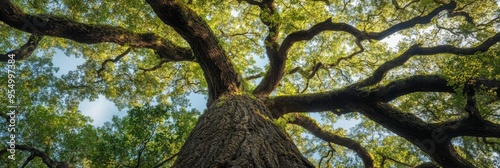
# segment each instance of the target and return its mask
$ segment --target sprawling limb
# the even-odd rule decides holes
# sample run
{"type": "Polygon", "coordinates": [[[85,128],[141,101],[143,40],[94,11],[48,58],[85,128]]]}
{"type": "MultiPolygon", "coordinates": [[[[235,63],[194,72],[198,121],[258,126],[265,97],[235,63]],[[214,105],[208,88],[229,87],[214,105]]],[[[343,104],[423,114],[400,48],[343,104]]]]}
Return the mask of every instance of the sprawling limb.
{"type": "Polygon", "coordinates": [[[260,18],[263,23],[268,27],[268,34],[265,39],[265,47],[267,56],[270,62],[270,67],[266,73],[264,77],[253,92],[253,94],[259,97],[264,97],[269,95],[279,83],[284,73],[286,65],[287,56],[279,51],[280,46],[276,40],[278,38],[281,21],[280,17],[273,0],[265,0],[261,2],[257,2],[252,0],[245,1],[250,4],[259,6],[261,10],[260,18]]]}
{"type": "Polygon", "coordinates": [[[32,34],[26,43],[18,49],[8,52],[5,54],[0,54],[0,62],[6,62],[10,59],[9,55],[12,54],[16,55],[15,56],[14,59],[17,60],[23,60],[29,57],[33,52],[36,48],[38,44],[41,40],[43,37],[44,36],[33,34],[32,34]]]}
{"type": "Polygon", "coordinates": [[[418,16],[407,21],[396,24],[385,30],[380,32],[372,32],[368,33],[370,39],[380,40],[401,30],[411,28],[418,24],[427,24],[431,22],[431,20],[441,12],[447,10],[452,10],[456,8],[456,2],[452,0],[450,3],[442,5],[442,6],[436,8],[424,16],[418,16]]]}
{"type": "Polygon", "coordinates": [[[358,156],[362,159],[364,164],[366,168],[370,168],[374,167],[373,158],[368,152],[365,148],[364,148],[357,142],[351,139],[332,134],[323,130],[315,123],[314,119],[305,116],[295,115],[293,119],[290,120],[290,123],[301,126],[302,127],[306,129],[310,132],[317,137],[322,139],[322,140],[340,145],[348,148],[352,150],[357,153],[358,156]]]}
{"type": "Polygon", "coordinates": [[[175,153],[175,154],[169,157],[162,161],[157,165],[154,166],[154,168],[159,168],[165,164],[166,163],[172,161],[172,158],[173,160],[176,156],[177,158],[178,153],[175,153]]]}
{"type": "Polygon", "coordinates": [[[416,56],[426,56],[440,54],[470,55],[472,55],[478,52],[485,52],[491,47],[496,44],[500,41],[500,33],[498,33],[493,36],[487,39],[482,43],[474,47],[468,48],[459,48],[454,46],[448,45],[443,45],[432,47],[422,47],[419,45],[414,45],[407,50],[402,54],[394,59],[386,62],[379,67],[374,71],[373,75],[357,83],[350,86],[351,87],[361,87],[370,86],[375,84],[381,81],[387,72],[406,63],[411,57],[416,56]]]}
{"type": "MultiPolygon", "coordinates": [[[[453,87],[449,85],[445,78],[434,75],[419,75],[397,80],[385,85],[367,91],[362,89],[349,87],[328,92],[322,93],[316,93],[297,95],[280,96],[272,97],[267,100],[267,104],[273,113],[273,117],[280,117],[281,115],[293,112],[308,112],[329,111],[339,109],[352,109],[351,107],[357,102],[368,102],[373,101],[388,102],[393,100],[398,97],[417,92],[441,92],[454,93],[455,91],[453,87]]],[[[486,89],[494,89],[500,86],[500,81],[496,80],[475,79],[476,83],[475,88],[479,89],[482,87],[486,89]]],[[[494,92],[500,92],[498,88],[494,92]]]]}
{"type": "Polygon", "coordinates": [[[198,16],[195,12],[185,6],[180,2],[174,1],[146,0],[147,2],[153,9],[160,19],[166,24],[174,28],[174,30],[182,36],[190,45],[197,60],[204,72],[209,88],[209,98],[207,106],[224,93],[233,92],[240,90],[240,83],[241,78],[239,73],[234,69],[233,65],[220,45],[212,31],[203,19],[198,16]]]}
{"type": "MultiPolygon", "coordinates": [[[[500,137],[500,125],[484,119],[476,115],[472,115],[458,120],[439,123],[428,123],[410,113],[401,111],[385,103],[401,96],[416,92],[443,92],[454,93],[453,87],[448,85],[444,78],[437,76],[414,76],[412,77],[392,82],[386,85],[367,91],[351,88],[343,89],[325,93],[308,94],[296,96],[279,96],[268,100],[268,105],[275,117],[291,112],[305,112],[326,111],[338,109],[352,109],[349,111],[357,111],[419,147],[430,156],[439,164],[462,167],[474,167],[457,154],[451,143],[451,139],[455,137],[465,136],[488,137],[500,137]]],[[[500,85],[499,81],[493,80],[475,79],[476,84],[473,89],[477,89],[481,88],[492,89],[496,88],[500,85]]],[[[470,113],[471,107],[474,104],[470,100],[463,112],[470,113]]]]}
{"type": "Polygon", "coordinates": [[[431,158],[442,166],[451,167],[475,167],[456,152],[450,140],[450,136],[447,136],[447,132],[443,132],[442,127],[434,127],[437,125],[431,125],[426,123],[417,117],[409,113],[402,112],[384,103],[364,103],[365,107],[359,109],[361,113],[376,122],[412,143],[428,154],[431,158]]]}
{"type": "MultiPolygon", "coordinates": [[[[365,32],[360,30],[355,27],[345,23],[333,23],[330,18],[322,22],[317,24],[306,30],[299,31],[289,34],[283,41],[280,46],[276,41],[279,25],[279,21],[271,22],[272,21],[266,22],[262,19],[264,23],[268,26],[270,34],[266,39],[266,48],[267,54],[270,60],[270,67],[266,74],[253,93],[259,97],[268,96],[275,88],[281,80],[285,72],[284,72],[289,49],[297,42],[309,40],[321,33],[327,31],[340,31],[348,33],[352,35],[356,38],[356,44],[360,49],[346,57],[342,57],[345,59],[350,58],[364,51],[364,47],[360,44],[363,40],[380,40],[399,31],[413,27],[418,24],[427,24],[436,16],[441,12],[447,10],[453,10],[456,6],[456,2],[453,1],[436,8],[426,15],[424,16],[419,16],[392,26],[384,31],[378,32],[365,32]]],[[[247,0],[248,4],[257,5],[265,12],[271,12],[267,15],[278,15],[273,6],[273,1],[263,1],[262,3],[251,0],[247,0]]],[[[343,59],[339,59],[334,65],[338,64],[343,59]]]]}
{"type": "MultiPolygon", "coordinates": [[[[49,15],[38,15],[26,14],[18,7],[13,4],[8,0],[0,0],[0,6],[3,6],[0,10],[0,21],[1,21],[14,28],[19,30],[38,35],[59,37],[69,39],[81,43],[90,44],[108,42],[115,43],[121,45],[128,45],[134,48],[149,48],[155,50],[159,57],[175,61],[193,61],[194,59],[192,52],[190,49],[177,46],[170,41],[155,34],[151,33],[138,33],[130,31],[120,27],[104,25],[88,24],[81,23],[65,18],[49,15]]],[[[37,45],[29,45],[35,47],[37,45]]]]}

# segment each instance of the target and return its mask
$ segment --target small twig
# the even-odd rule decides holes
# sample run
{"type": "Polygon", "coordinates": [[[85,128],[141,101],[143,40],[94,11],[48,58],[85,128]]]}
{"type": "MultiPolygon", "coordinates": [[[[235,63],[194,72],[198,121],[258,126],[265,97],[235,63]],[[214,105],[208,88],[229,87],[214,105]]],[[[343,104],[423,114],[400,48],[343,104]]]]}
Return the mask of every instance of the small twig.
{"type": "Polygon", "coordinates": [[[99,76],[104,69],[105,71],[105,67],[108,62],[112,62],[114,63],[116,62],[125,56],[130,52],[132,48],[130,46],[125,52],[117,56],[116,58],[112,59],[107,59],[101,64],[101,68],[97,71],[97,73],[99,76]]]}
{"type": "Polygon", "coordinates": [[[359,40],[356,40],[355,42],[360,49],[360,50],[357,51],[353,53],[346,57],[342,57],[337,60],[336,63],[328,65],[331,66],[335,66],[339,65],[341,61],[350,59],[356,55],[361,53],[365,50],[361,43],[361,40],[357,39],[359,40]]]}
{"type": "Polygon", "coordinates": [[[170,157],[166,159],[157,165],[153,167],[155,168],[158,168],[165,164],[166,163],[170,161],[177,156],[178,156],[179,153],[176,153],[170,157]]]}
{"type": "Polygon", "coordinates": [[[139,67],[139,69],[145,71],[145,72],[148,71],[153,71],[158,69],[162,67],[163,64],[169,62],[169,60],[161,60],[163,61],[159,61],[161,62],[153,67],[149,68],[143,68],[139,67]]]}
{"type": "Polygon", "coordinates": [[[415,167],[413,166],[408,164],[397,160],[393,158],[387,156],[379,152],[377,152],[378,154],[387,159],[399,164],[409,167],[415,167]]]}
{"type": "Polygon", "coordinates": [[[474,24],[473,18],[466,12],[460,11],[462,12],[459,12],[449,11],[448,16],[451,17],[461,16],[465,18],[466,21],[470,24],[474,24]]]}

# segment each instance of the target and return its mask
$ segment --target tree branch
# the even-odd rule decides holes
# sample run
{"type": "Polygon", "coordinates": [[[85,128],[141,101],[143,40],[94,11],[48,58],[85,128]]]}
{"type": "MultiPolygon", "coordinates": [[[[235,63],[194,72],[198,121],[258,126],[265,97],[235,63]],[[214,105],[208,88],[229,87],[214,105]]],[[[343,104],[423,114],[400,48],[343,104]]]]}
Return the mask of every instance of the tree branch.
{"type": "Polygon", "coordinates": [[[100,75],[103,70],[105,70],[106,65],[108,62],[112,62],[114,63],[116,62],[128,54],[131,50],[130,46],[127,50],[113,59],[107,59],[101,64],[101,68],[97,71],[97,74],[100,75]]]}
{"type": "Polygon", "coordinates": [[[37,47],[38,43],[40,42],[43,37],[44,36],[33,34],[31,34],[31,35],[27,42],[22,46],[18,49],[8,52],[5,54],[0,54],[0,62],[6,62],[10,59],[9,56],[10,54],[14,54],[15,55],[14,59],[17,60],[23,60],[29,57],[37,47]]]}
{"type": "Polygon", "coordinates": [[[483,52],[487,51],[490,47],[494,45],[500,41],[500,33],[498,33],[493,36],[487,39],[482,43],[476,47],[468,48],[459,48],[454,46],[448,45],[442,45],[434,47],[422,47],[419,45],[414,45],[412,46],[402,54],[396,58],[392,60],[386,62],[379,67],[374,71],[373,75],[364,80],[350,86],[351,87],[364,87],[373,85],[381,81],[387,72],[406,63],[411,57],[416,56],[421,56],[441,54],[469,55],[472,55],[478,52],[483,52]]]}
{"type": "Polygon", "coordinates": [[[414,167],[417,168],[440,168],[440,166],[433,162],[424,162],[426,163],[422,163],[414,167]]]}
{"type": "Polygon", "coordinates": [[[385,154],[379,152],[376,154],[379,154],[383,159],[381,160],[386,160],[386,159],[394,162],[398,164],[399,164],[409,167],[414,167],[406,163],[402,162],[390,157],[385,155],[385,154]]]}
{"type": "Polygon", "coordinates": [[[26,160],[21,167],[22,168],[26,167],[29,163],[30,161],[31,163],[31,159],[32,161],[35,157],[36,156],[32,153],[26,160]]]}
{"type": "Polygon", "coordinates": [[[448,14],[449,17],[455,17],[460,16],[464,17],[466,21],[470,24],[474,24],[474,21],[472,17],[466,12],[461,11],[459,12],[450,11],[448,14]]]}
{"type": "Polygon", "coordinates": [[[250,76],[244,77],[245,80],[252,80],[257,79],[263,76],[264,75],[258,74],[254,75],[252,75],[250,76]]]}
{"type": "MultiPolygon", "coordinates": [[[[328,92],[285,96],[278,96],[270,98],[266,102],[274,117],[280,117],[281,115],[293,112],[306,112],[329,111],[337,109],[352,109],[353,104],[360,102],[380,101],[384,102],[388,102],[396,98],[410,93],[427,91],[438,92],[454,92],[453,87],[449,86],[444,78],[437,76],[414,76],[409,78],[403,79],[389,83],[388,85],[379,87],[370,91],[366,91],[352,87],[349,87],[328,92]]],[[[498,86],[491,82],[490,87],[498,86]]]]}
{"type": "Polygon", "coordinates": [[[418,16],[407,21],[396,24],[385,30],[381,32],[373,32],[367,33],[371,40],[372,39],[381,40],[390,35],[401,30],[407,29],[413,27],[418,24],[426,24],[431,22],[431,20],[441,12],[447,10],[452,10],[456,8],[456,2],[452,0],[450,3],[442,5],[442,6],[436,8],[426,15],[424,16],[418,16]]]}
{"type": "Polygon", "coordinates": [[[474,80],[469,80],[465,85],[464,89],[464,93],[466,94],[467,99],[466,103],[465,110],[468,114],[468,118],[473,122],[476,124],[480,125],[484,124],[484,120],[480,113],[478,107],[477,109],[476,96],[476,81],[474,80]]]}
{"type": "Polygon", "coordinates": [[[485,120],[480,124],[473,122],[468,118],[464,118],[458,120],[432,124],[429,125],[434,128],[441,128],[444,136],[450,139],[456,137],[466,136],[483,137],[487,137],[500,138],[500,124],[497,124],[490,121],[485,120]]]}
{"type": "Polygon", "coordinates": [[[154,166],[154,168],[158,168],[162,166],[166,163],[170,161],[179,155],[177,154],[179,153],[175,153],[175,154],[167,158],[163,161],[158,164],[159,165],[154,166]]]}
{"type": "Polygon", "coordinates": [[[371,91],[370,96],[383,102],[388,102],[393,100],[401,96],[417,92],[446,92],[451,93],[455,92],[453,86],[449,86],[448,81],[444,78],[440,76],[436,75],[416,75],[407,78],[391,82],[384,86],[376,88],[371,91]]]}
{"type": "Polygon", "coordinates": [[[253,92],[254,95],[258,97],[263,97],[267,96],[274,90],[281,80],[283,76],[286,65],[287,56],[279,51],[279,45],[276,41],[278,37],[281,20],[273,0],[264,0],[259,6],[261,9],[260,19],[268,28],[268,34],[265,39],[265,46],[267,57],[269,58],[270,66],[261,82],[257,86],[253,92]]]}
{"type": "Polygon", "coordinates": [[[186,40],[193,50],[195,56],[203,71],[209,87],[209,91],[208,106],[221,95],[228,92],[234,92],[240,90],[241,82],[240,74],[236,71],[231,62],[215,37],[210,28],[203,19],[199,17],[196,13],[180,2],[173,0],[169,1],[151,0],[147,0],[147,2],[153,9],[160,19],[166,24],[170,26],[186,40]]]}
{"type": "Polygon", "coordinates": [[[292,47],[294,43],[301,41],[311,40],[313,38],[317,35],[325,31],[341,31],[346,32],[352,35],[357,39],[361,41],[369,39],[369,38],[365,33],[350,25],[345,23],[333,23],[329,17],[328,19],[322,22],[315,25],[307,30],[298,31],[290,34],[284,39],[281,46],[279,50],[280,53],[286,55],[291,47],[292,47]]]}
{"type": "Polygon", "coordinates": [[[277,118],[285,114],[293,112],[309,112],[328,111],[336,109],[341,109],[348,108],[352,102],[357,102],[370,101],[367,96],[369,92],[356,89],[341,89],[333,91],[320,93],[305,94],[297,95],[280,96],[272,97],[266,100],[266,105],[271,111],[274,118],[277,118]]]}
{"type": "Polygon", "coordinates": [[[364,164],[366,168],[370,168],[374,167],[374,162],[372,157],[365,148],[364,148],[357,142],[351,139],[343,137],[338,136],[328,132],[321,130],[321,129],[313,119],[305,116],[295,115],[294,114],[294,118],[289,121],[289,122],[293,124],[298,125],[306,129],[314,135],[319,138],[325,141],[337,144],[348,148],[352,150],[357,153],[358,156],[362,159],[364,164]]]}
{"type": "MultiPolygon", "coordinates": [[[[352,112],[354,104],[361,102],[373,102],[377,101],[384,102],[389,102],[401,96],[417,92],[440,92],[455,93],[453,86],[450,86],[445,78],[435,75],[417,75],[391,82],[389,84],[372,89],[368,91],[351,87],[335,90],[329,92],[282,96],[271,97],[266,102],[274,117],[280,117],[281,115],[293,112],[307,112],[330,111],[337,109],[351,109],[352,112]]],[[[473,79],[476,81],[475,89],[491,89],[500,88],[500,80],[473,79]]],[[[496,89],[495,92],[500,93],[500,89],[496,89]]]]}
{"type": "Polygon", "coordinates": [[[143,68],[139,67],[138,69],[142,70],[146,72],[149,71],[153,71],[158,69],[162,67],[163,64],[170,62],[171,61],[165,60],[161,60],[160,63],[159,63],[156,65],[150,68],[143,68]]]}
{"type": "MultiPolygon", "coordinates": [[[[268,96],[276,87],[283,76],[288,53],[289,49],[297,42],[311,39],[322,32],[327,31],[343,31],[353,35],[356,39],[356,43],[360,49],[347,57],[337,60],[337,65],[341,60],[350,58],[364,51],[364,49],[361,44],[361,41],[374,39],[376,40],[380,40],[398,31],[410,28],[418,24],[425,24],[430,22],[432,18],[439,14],[441,11],[448,10],[453,10],[456,6],[456,2],[452,1],[450,3],[441,6],[435,9],[425,16],[420,16],[395,25],[381,32],[363,32],[348,24],[344,23],[333,23],[330,18],[322,22],[315,25],[309,29],[292,33],[285,38],[277,51],[278,44],[275,41],[275,37],[268,36],[266,39],[266,44],[267,54],[270,60],[270,68],[261,82],[254,91],[253,94],[259,96],[268,96]]],[[[270,26],[268,25],[270,32],[277,31],[277,26],[270,26]]],[[[258,4],[261,8],[266,6],[262,4],[258,4]]],[[[273,11],[272,8],[267,11],[273,11]]],[[[277,34],[278,32],[273,33],[277,34]]]]}
{"type": "Polygon", "coordinates": [[[123,46],[127,45],[134,48],[149,48],[155,50],[159,57],[175,61],[193,61],[194,59],[193,55],[190,49],[180,47],[175,45],[170,41],[152,33],[136,33],[125,29],[121,27],[110,26],[106,25],[90,24],[79,23],[69,19],[61,17],[49,15],[33,15],[24,13],[21,9],[13,4],[8,0],[0,0],[0,6],[3,6],[0,10],[0,20],[12,27],[22,31],[38,35],[59,37],[72,40],[80,43],[91,44],[107,42],[115,43],[123,46]]]}
{"type": "Polygon", "coordinates": [[[330,18],[322,22],[315,25],[309,29],[292,33],[285,38],[280,48],[280,53],[286,54],[293,44],[299,41],[309,40],[321,33],[325,31],[343,31],[348,33],[352,35],[360,42],[364,40],[372,40],[370,39],[380,40],[396,32],[406,29],[410,28],[418,24],[425,24],[429,23],[431,19],[437,15],[442,11],[447,10],[451,10],[456,7],[456,3],[453,1],[448,4],[439,7],[435,9],[428,14],[424,16],[414,18],[409,20],[395,25],[381,32],[363,32],[352,26],[348,24],[344,23],[333,23],[330,18]]]}
{"type": "Polygon", "coordinates": [[[419,118],[410,113],[405,113],[398,110],[385,103],[377,102],[372,103],[363,103],[358,106],[361,113],[381,125],[412,143],[430,156],[433,160],[441,165],[445,165],[451,167],[474,167],[474,166],[458,154],[455,150],[450,141],[452,139],[448,135],[449,132],[444,130],[442,127],[436,127],[436,125],[426,123],[419,118]]]}
{"type": "MultiPolygon", "coordinates": [[[[41,158],[43,163],[45,163],[48,167],[53,168],[68,168],[70,167],[69,163],[65,162],[58,162],[52,159],[47,153],[34,148],[29,146],[23,145],[16,145],[16,149],[30,152],[31,154],[25,162],[24,164],[23,162],[23,167],[29,163],[34,157],[39,157],[41,158]]],[[[7,152],[7,149],[2,149],[4,150],[0,150],[0,154],[3,154],[7,152]]]]}

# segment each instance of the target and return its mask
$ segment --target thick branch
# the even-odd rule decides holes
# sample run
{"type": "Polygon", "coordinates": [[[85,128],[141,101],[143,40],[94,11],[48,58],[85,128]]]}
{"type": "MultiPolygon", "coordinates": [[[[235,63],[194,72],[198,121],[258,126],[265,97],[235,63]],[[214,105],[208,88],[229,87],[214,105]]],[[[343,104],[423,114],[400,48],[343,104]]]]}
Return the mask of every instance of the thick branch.
{"type": "Polygon", "coordinates": [[[287,54],[289,49],[293,46],[294,43],[301,41],[311,40],[313,38],[317,35],[325,31],[341,31],[346,32],[356,37],[356,39],[363,40],[365,40],[369,38],[365,33],[350,25],[345,23],[333,23],[330,18],[328,19],[315,25],[307,30],[300,31],[292,33],[285,38],[279,50],[281,54],[287,54]]]}
{"type": "MultiPolygon", "coordinates": [[[[377,101],[388,102],[396,98],[410,93],[427,91],[438,92],[454,92],[453,87],[449,86],[444,78],[437,76],[414,76],[412,77],[392,82],[385,86],[379,87],[370,91],[366,91],[352,87],[332,91],[323,93],[304,94],[300,95],[280,96],[274,97],[267,100],[268,107],[273,112],[273,116],[276,117],[292,112],[306,112],[329,111],[337,109],[351,109],[352,106],[358,102],[364,102],[377,101]]],[[[492,84],[491,83],[491,87],[497,86],[492,84]]]]}
{"type": "Polygon", "coordinates": [[[395,133],[405,138],[413,138],[424,139],[430,136],[430,131],[433,129],[425,122],[421,119],[410,113],[405,113],[398,110],[385,103],[380,103],[374,102],[372,103],[364,103],[359,105],[367,104],[367,108],[363,108],[359,109],[361,113],[369,118],[395,133]]]}
{"type": "MultiPolygon", "coordinates": [[[[278,50],[276,50],[277,45],[274,37],[269,36],[266,39],[266,44],[267,54],[270,60],[270,68],[261,82],[254,91],[254,95],[261,96],[266,96],[270,94],[278,84],[283,76],[289,49],[297,42],[311,39],[317,35],[325,31],[343,31],[353,35],[356,39],[356,43],[361,49],[345,58],[349,58],[364,51],[361,41],[374,39],[376,40],[380,40],[398,31],[410,28],[418,24],[425,24],[430,22],[432,18],[439,14],[441,11],[448,10],[453,10],[456,6],[456,2],[452,1],[450,3],[441,6],[435,9],[425,16],[420,16],[395,25],[381,32],[363,32],[348,24],[344,23],[333,23],[330,18],[325,21],[315,25],[309,29],[292,33],[285,38],[278,50]]],[[[277,26],[272,26],[268,25],[270,32],[274,32],[273,35],[277,35],[277,26]]],[[[258,4],[261,8],[267,6],[263,4],[258,4]]],[[[269,11],[273,11],[271,7],[269,11]]],[[[337,63],[341,61],[341,58],[337,63]]]]}
{"type": "Polygon", "coordinates": [[[369,93],[365,91],[354,89],[342,89],[323,93],[303,94],[299,95],[281,96],[272,97],[266,101],[267,107],[271,110],[273,117],[277,118],[285,114],[293,112],[309,112],[328,111],[338,109],[348,108],[352,102],[356,102],[371,101],[366,97],[369,93]]]}
{"type": "Polygon", "coordinates": [[[8,0],[0,0],[0,20],[12,27],[25,32],[46,36],[51,36],[64,38],[76,41],[82,43],[91,44],[107,42],[115,43],[121,45],[128,45],[134,48],[147,48],[154,49],[161,59],[162,58],[177,61],[193,61],[194,59],[193,55],[189,49],[180,47],[175,45],[171,42],[153,33],[136,33],[120,27],[110,26],[106,25],[88,24],[81,23],[65,18],[49,15],[33,15],[24,13],[23,11],[8,0]]]}
{"type": "Polygon", "coordinates": [[[484,121],[482,116],[481,115],[477,106],[476,97],[476,86],[475,88],[476,81],[474,80],[469,80],[465,85],[464,92],[466,95],[467,99],[466,103],[465,110],[468,114],[468,118],[469,118],[471,122],[482,125],[484,121]]]}
{"type": "Polygon", "coordinates": [[[153,9],[160,19],[165,23],[170,26],[188,42],[192,49],[197,60],[204,72],[204,74],[209,86],[209,95],[208,106],[221,95],[227,92],[232,92],[240,90],[240,74],[236,71],[231,62],[215,37],[215,36],[204,20],[193,11],[177,1],[173,1],[147,0],[147,2],[153,9]]]}
{"type": "Polygon", "coordinates": [[[418,92],[445,92],[452,93],[455,91],[453,87],[448,85],[448,83],[446,79],[440,76],[434,75],[415,75],[417,76],[412,76],[408,78],[403,79],[392,82],[382,87],[378,87],[378,88],[371,91],[370,95],[381,101],[386,102],[392,101],[394,99],[407,94],[418,92]]]}
{"type": "Polygon", "coordinates": [[[432,157],[432,159],[441,165],[447,167],[475,167],[467,161],[456,152],[450,141],[452,137],[461,136],[500,137],[500,125],[492,123],[488,121],[484,121],[484,124],[478,125],[467,118],[457,121],[434,124],[428,124],[412,114],[400,111],[384,103],[360,103],[356,106],[362,107],[358,109],[362,114],[412,143],[421,149],[426,153],[432,157]]]}
{"type": "Polygon", "coordinates": [[[449,4],[446,4],[434,9],[434,10],[424,16],[419,16],[411,19],[407,21],[396,24],[385,30],[381,32],[372,32],[368,33],[368,34],[371,40],[372,39],[380,40],[396,32],[413,27],[418,24],[426,24],[431,22],[431,20],[441,12],[447,10],[451,10],[455,9],[456,5],[456,2],[452,0],[449,4]]]}
{"type": "Polygon", "coordinates": [[[363,32],[352,26],[348,24],[344,23],[333,23],[330,18],[323,22],[317,24],[307,30],[295,32],[287,36],[283,42],[282,46],[280,48],[280,52],[287,52],[292,45],[296,42],[300,41],[309,40],[321,33],[325,31],[343,31],[353,35],[356,39],[360,41],[373,39],[376,40],[380,40],[390,35],[402,30],[410,28],[418,24],[425,24],[430,23],[431,19],[437,15],[441,12],[445,10],[451,10],[456,7],[456,3],[453,0],[451,3],[439,7],[435,9],[425,16],[421,16],[413,18],[407,21],[396,24],[385,30],[381,32],[363,32]]]}
{"type": "Polygon", "coordinates": [[[320,138],[325,141],[334,143],[348,148],[356,152],[358,156],[362,159],[364,164],[366,168],[370,168],[374,167],[374,162],[372,157],[365,148],[364,148],[357,142],[351,139],[343,137],[338,136],[328,132],[321,130],[321,128],[317,125],[313,119],[308,117],[304,116],[295,115],[294,117],[295,118],[290,121],[290,123],[301,126],[306,129],[314,135],[319,138],[320,138]]]}
{"type": "Polygon", "coordinates": [[[456,152],[450,141],[450,139],[446,132],[440,127],[434,127],[437,125],[431,125],[426,123],[412,114],[402,112],[384,103],[363,103],[364,107],[359,109],[362,114],[400,136],[404,138],[418,147],[427,154],[431,156],[432,159],[441,165],[447,167],[475,167],[467,161],[456,152]]]}
{"type": "Polygon", "coordinates": [[[6,62],[10,59],[9,55],[12,54],[16,55],[15,56],[14,59],[17,60],[23,60],[29,57],[33,52],[36,48],[39,42],[43,37],[44,36],[33,34],[32,34],[26,43],[18,49],[8,52],[5,54],[0,54],[0,62],[6,62]]]}
{"type": "Polygon", "coordinates": [[[466,136],[483,137],[487,137],[500,138],[500,125],[486,120],[479,124],[475,122],[471,122],[471,118],[465,118],[458,120],[432,124],[430,125],[434,128],[441,128],[444,136],[449,139],[457,137],[466,136]]]}
{"type": "Polygon", "coordinates": [[[257,5],[261,8],[260,20],[268,27],[268,34],[265,39],[265,43],[266,53],[268,58],[270,62],[270,66],[263,79],[257,86],[252,93],[258,97],[262,97],[267,96],[274,90],[281,80],[283,76],[286,65],[287,56],[279,51],[279,45],[276,41],[278,37],[281,19],[280,18],[273,0],[264,0],[261,4],[257,5]]]}
{"type": "Polygon", "coordinates": [[[472,55],[478,52],[483,52],[487,51],[490,47],[494,45],[500,41],[500,33],[496,33],[493,37],[489,38],[479,45],[475,47],[469,48],[459,48],[454,46],[448,45],[442,45],[434,47],[422,47],[419,45],[414,45],[407,50],[401,55],[394,59],[386,62],[376,69],[372,76],[351,86],[354,87],[364,87],[373,85],[381,81],[387,72],[406,63],[411,57],[416,56],[423,56],[441,54],[469,55],[472,55]]]}
{"type": "MultiPolygon", "coordinates": [[[[306,112],[329,111],[337,109],[351,109],[352,105],[358,102],[364,102],[377,101],[388,102],[398,97],[415,92],[430,92],[428,91],[437,92],[454,92],[453,87],[447,85],[447,81],[443,78],[438,76],[434,76],[414,76],[409,78],[403,79],[389,83],[388,85],[379,87],[370,91],[366,91],[350,87],[323,93],[304,94],[300,95],[280,96],[274,97],[267,100],[267,104],[273,113],[274,117],[278,117],[284,114],[292,112],[306,112]]],[[[491,88],[500,85],[495,85],[490,81],[489,83],[491,88]]]]}
{"type": "MultiPolygon", "coordinates": [[[[273,113],[274,117],[278,117],[284,114],[292,112],[306,112],[329,111],[337,109],[350,109],[353,104],[360,102],[368,102],[372,101],[388,102],[393,100],[398,97],[417,92],[441,92],[454,93],[455,91],[453,87],[448,84],[445,78],[435,75],[418,75],[394,81],[384,86],[378,87],[369,91],[365,91],[361,89],[350,87],[345,88],[323,93],[317,93],[297,95],[281,96],[273,97],[267,100],[267,104],[273,113]]],[[[500,87],[500,81],[494,80],[474,79],[476,82],[475,89],[494,89],[500,87]]],[[[494,90],[499,94],[500,89],[494,90]]]]}
{"type": "MultiPolygon", "coordinates": [[[[383,102],[388,102],[393,100],[398,97],[412,93],[419,92],[440,92],[455,93],[454,87],[448,84],[447,80],[443,77],[436,75],[416,75],[410,77],[392,82],[384,86],[374,89],[370,91],[370,97],[372,97],[383,102]]],[[[476,79],[470,79],[475,81],[475,86],[474,84],[473,89],[493,89],[497,94],[500,93],[499,86],[500,88],[500,81],[496,80],[476,79]]]]}

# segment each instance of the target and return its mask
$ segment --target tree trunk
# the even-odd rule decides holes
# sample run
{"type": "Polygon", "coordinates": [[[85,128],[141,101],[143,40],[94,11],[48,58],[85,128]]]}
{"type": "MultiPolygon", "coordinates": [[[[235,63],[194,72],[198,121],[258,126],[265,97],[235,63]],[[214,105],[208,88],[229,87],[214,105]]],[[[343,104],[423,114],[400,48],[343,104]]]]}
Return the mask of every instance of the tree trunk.
{"type": "Polygon", "coordinates": [[[276,126],[269,117],[270,112],[263,104],[262,102],[248,96],[234,95],[225,95],[216,100],[211,106],[200,118],[196,126],[181,150],[173,167],[177,167],[181,168],[188,167],[278,167],[294,168],[305,167],[314,167],[306,158],[302,156],[295,145],[282,129],[276,126]]]}

